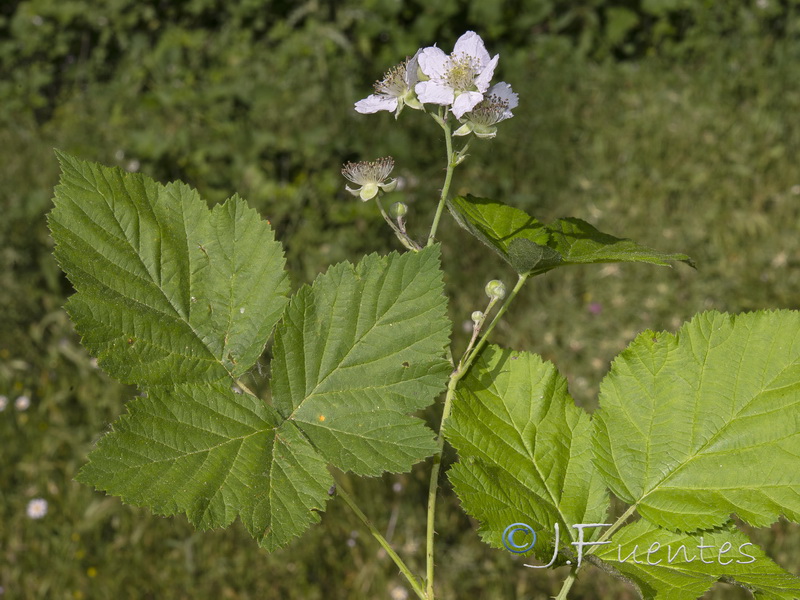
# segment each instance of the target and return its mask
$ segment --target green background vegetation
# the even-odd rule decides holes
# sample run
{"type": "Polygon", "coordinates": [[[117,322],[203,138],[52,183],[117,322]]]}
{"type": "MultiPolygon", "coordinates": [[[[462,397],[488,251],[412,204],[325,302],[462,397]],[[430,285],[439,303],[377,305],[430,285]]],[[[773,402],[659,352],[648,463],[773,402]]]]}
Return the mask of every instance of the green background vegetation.
{"type": "MultiPolygon", "coordinates": [[[[591,410],[608,363],[641,329],[673,330],[697,311],[800,308],[800,4],[795,0],[581,0],[308,1],[224,0],[10,0],[0,4],[0,391],[11,403],[0,415],[0,583],[7,598],[401,598],[398,571],[340,502],[331,502],[320,526],[273,556],[260,551],[239,525],[227,531],[194,532],[183,518],[159,519],[73,482],[90,446],[121,412],[132,393],[94,368],[61,308],[71,289],[54,262],[45,222],[58,172],[52,148],[149,174],[160,180],[184,179],[214,203],[237,191],[271,220],[287,250],[294,287],[308,281],[333,262],[399,247],[373,208],[344,193],[341,163],[392,154],[406,186],[394,196],[410,204],[410,230],[422,238],[443,176],[443,145],[438,128],[421,113],[406,110],[397,124],[388,113],[363,117],[351,109],[386,69],[420,47],[436,43],[447,50],[464,30],[475,29],[501,57],[498,75],[519,93],[521,105],[493,142],[474,142],[471,156],[456,174],[455,191],[498,198],[546,219],[577,215],[605,231],[663,250],[689,253],[699,270],[632,265],[558,270],[532,282],[494,335],[500,345],[541,353],[567,375],[576,402],[591,410]],[[49,514],[38,522],[25,517],[26,503],[36,496],[49,500],[49,514]],[[33,400],[27,412],[14,410],[13,400],[24,393],[33,400]]],[[[556,592],[564,575],[529,571],[510,555],[482,545],[446,483],[438,517],[438,579],[441,598],[543,598],[556,592]]],[[[361,506],[417,570],[423,571],[425,465],[409,474],[351,483],[361,506]]],[[[460,324],[485,303],[482,288],[490,277],[513,283],[512,271],[446,219],[441,230],[456,349],[467,343],[460,324]]],[[[752,535],[785,569],[800,574],[800,527],[782,522],[752,535]]],[[[594,569],[573,588],[574,598],[634,598],[633,592],[594,569]]],[[[720,584],[708,597],[749,597],[720,584]]],[[[254,385],[263,385],[267,374],[253,373],[254,385]]]]}

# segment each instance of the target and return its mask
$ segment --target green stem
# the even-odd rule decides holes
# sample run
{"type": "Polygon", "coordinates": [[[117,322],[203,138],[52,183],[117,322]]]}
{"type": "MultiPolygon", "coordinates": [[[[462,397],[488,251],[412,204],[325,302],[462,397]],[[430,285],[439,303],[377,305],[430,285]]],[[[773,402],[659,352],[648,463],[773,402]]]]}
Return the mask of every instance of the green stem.
{"type": "Polygon", "coordinates": [[[519,275],[518,280],[511,292],[507,297],[499,310],[493,318],[488,328],[475,346],[466,358],[463,357],[459,363],[459,369],[463,374],[468,370],[474,359],[483,347],[488,342],[488,337],[496,325],[505,313],[513,300],[529,277],[529,273],[523,275],[519,275]]]}
{"type": "Polygon", "coordinates": [[[563,584],[561,589],[558,594],[555,598],[555,600],[566,600],[568,596],[568,593],[575,581],[577,576],[578,567],[574,565],[563,584]]]}
{"type": "MultiPolygon", "coordinates": [[[[612,536],[636,510],[638,504],[634,504],[627,509],[604,533],[597,541],[600,543],[604,542],[612,536]]],[[[594,546],[585,553],[590,554],[595,553],[595,549],[601,546],[594,546]]]]}
{"type": "MultiPolygon", "coordinates": [[[[597,541],[597,544],[601,544],[610,538],[616,530],[620,528],[629,517],[635,512],[637,505],[635,504],[627,509],[605,532],[597,541]]],[[[567,595],[575,580],[580,567],[576,564],[571,570],[569,575],[565,580],[559,593],[554,600],[567,600],[567,595]]],[[[585,554],[593,554],[601,545],[593,545],[585,554]]]]}
{"type": "Polygon", "coordinates": [[[437,441],[437,450],[434,456],[429,484],[427,516],[426,557],[427,600],[434,600],[434,527],[439,475],[444,444],[443,426],[450,414],[457,381],[452,375],[448,385],[437,441]]]}
{"type": "Polygon", "coordinates": [[[361,521],[393,560],[410,584],[417,596],[422,600],[426,600],[426,596],[422,584],[414,575],[404,562],[392,548],[388,542],[355,503],[338,480],[335,493],[345,501],[345,502],[361,521]]]}
{"type": "Polygon", "coordinates": [[[481,331],[487,315],[490,313],[497,301],[497,297],[492,297],[487,306],[484,312],[484,317],[479,321],[474,323],[473,333],[469,343],[462,357],[468,355],[476,342],[481,331]]]}
{"type": "Polygon", "coordinates": [[[439,475],[444,444],[444,426],[451,413],[453,400],[458,382],[467,372],[475,357],[486,343],[486,339],[526,281],[529,275],[521,275],[513,290],[507,297],[477,345],[469,352],[465,352],[456,368],[451,375],[449,380],[437,438],[437,451],[434,456],[429,484],[428,499],[426,546],[426,566],[427,600],[434,600],[434,527],[439,475]]]}
{"type": "Polygon", "coordinates": [[[454,156],[451,131],[448,119],[446,115],[441,114],[435,119],[443,129],[445,136],[447,159],[447,168],[445,178],[437,208],[427,242],[427,246],[431,246],[434,242],[436,233],[445,205],[452,179],[453,173],[457,163],[454,156]]]}
{"type": "Polygon", "coordinates": [[[376,202],[382,216],[389,225],[401,243],[409,250],[416,252],[421,250],[418,244],[411,239],[407,234],[398,227],[388,214],[384,208],[380,198],[376,195],[376,202]]]}

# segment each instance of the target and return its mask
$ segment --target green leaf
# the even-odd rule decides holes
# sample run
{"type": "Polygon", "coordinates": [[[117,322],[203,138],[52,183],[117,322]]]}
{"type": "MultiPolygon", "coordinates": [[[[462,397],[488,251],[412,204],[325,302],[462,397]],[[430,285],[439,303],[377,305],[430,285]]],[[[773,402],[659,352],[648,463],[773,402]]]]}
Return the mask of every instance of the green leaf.
{"type": "Polygon", "coordinates": [[[86,346],[109,374],[124,382],[145,385],[172,384],[241,375],[254,365],[286,304],[289,286],[285,271],[283,252],[268,223],[236,196],[210,211],[196,192],[180,182],[163,186],[144,176],[84,162],[61,153],[62,181],[55,191],[55,207],[49,216],[49,226],[56,243],[55,256],[77,291],[66,306],[86,346]]]}
{"type": "Polygon", "coordinates": [[[318,520],[333,482],[327,465],[369,474],[406,469],[435,450],[432,431],[407,414],[430,404],[443,387],[450,368],[443,357],[449,333],[438,246],[413,254],[368,257],[356,266],[341,263],[298,292],[288,308],[276,342],[274,408],[249,393],[237,393],[237,376],[252,368],[288,301],[282,251],[268,224],[236,197],[209,211],[196,192],[181,184],[160,185],[141,175],[133,175],[60,155],[63,173],[49,220],[58,258],[78,292],[69,301],[70,313],[87,346],[111,374],[144,390],[91,453],[77,479],[166,516],[183,512],[197,528],[225,527],[238,516],[261,545],[271,550],[282,546],[318,520]]]}
{"type": "Polygon", "coordinates": [[[448,202],[448,207],[458,223],[478,239],[493,250],[520,274],[531,273],[538,269],[543,272],[557,266],[562,260],[560,254],[548,245],[552,238],[544,225],[523,211],[493,200],[471,196],[456,197],[448,202]]]}
{"type": "Polygon", "coordinates": [[[236,394],[223,381],[208,385],[180,385],[170,389],[156,388],[145,398],[137,398],[128,407],[129,412],[116,421],[111,432],[101,439],[77,479],[123,499],[128,503],[147,506],[156,514],[171,515],[183,512],[196,527],[203,529],[228,526],[238,514],[249,531],[266,548],[275,549],[320,519],[312,510],[324,510],[328,489],[333,482],[324,461],[290,423],[284,423],[273,409],[249,394],[236,394]]]}
{"type": "Polygon", "coordinates": [[[694,266],[690,258],[684,254],[667,254],[640,245],[632,240],[619,238],[601,232],[586,222],[576,218],[564,218],[546,227],[551,236],[551,244],[561,255],[563,260],[562,265],[570,265],[625,262],[638,262],[670,267],[671,261],[680,261],[694,266]]]}
{"type": "Polygon", "coordinates": [[[291,423],[284,423],[273,409],[249,394],[236,394],[223,381],[208,385],[180,385],[170,389],[156,388],[145,398],[137,398],[128,407],[129,412],[116,421],[111,432],[101,439],[77,479],[121,498],[131,504],[148,507],[157,514],[172,515],[183,512],[196,527],[203,529],[228,526],[239,514],[249,532],[265,547],[272,551],[320,520],[316,512],[324,509],[333,480],[327,470],[325,461],[291,423]]]}
{"type": "Polygon", "coordinates": [[[550,225],[544,225],[523,211],[494,200],[469,196],[454,198],[449,204],[449,208],[459,224],[482,242],[494,250],[520,274],[537,275],[561,266],[618,262],[642,262],[669,267],[672,261],[682,261],[693,266],[692,261],[685,254],[666,254],[640,245],[630,240],[618,238],[601,232],[582,220],[573,218],[561,219],[550,225]]]}
{"type": "MultiPolygon", "coordinates": [[[[560,548],[577,539],[573,524],[602,523],[608,508],[608,500],[604,485],[592,463],[590,424],[589,415],[576,406],[568,394],[566,381],[553,366],[536,355],[505,350],[490,345],[486,347],[458,387],[452,414],[446,425],[447,439],[458,451],[460,461],[448,473],[466,512],[482,523],[479,532],[486,543],[502,549],[502,534],[509,525],[520,522],[530,525],[537,532],[536,556],[548,563],[553,553],[555,523],[559,525],[560,548]]],[[[601,531],[587,528],[585,540],[601,531]]]]}
{"type": "Polygon", "coordinates": [[[774,311],[731,316],[714,312],[700,314],[675,334],[644,332],[615,360],[600,389],[600,408],[595,414],[595,462],[615,495],[636,507],[644,517],[663,527],[688,531],[722,525],[732,512],[755,526],[766,526],[782,514],[794,521],[800,520],[800,315],[798,311],[774,311]]]}
{"type": "Polygon", "coordinates": [[[611,539],[611,543],[600,548],[596,556],[619,572],[637,587],[645,600],[683,600],[700,597],[718,580],[742,586],[752,592],[756,598],[767,600],[791,600],[800,598],[800,580],[777,565],[742,533],[728,523],[721,529],[690,534],[670,532],[642,519],[619,530],[611,539]]]}
{"type": "Polygon", "coordinates": [[[355,268],[345,263],[333,267],[310,287],[304,287],[292,300],[276,336],[272,386],[275,407],[284,417],[296,423],[316,446],[339,468],[367,475],[377,475],[384,471],[402,471],[436,451],[433,434],[421,421],[406,414],[428,406],[443,389],[451,368],[442,356],[450,337],[437,246],[417,253],[366,256],[355,268]]]}

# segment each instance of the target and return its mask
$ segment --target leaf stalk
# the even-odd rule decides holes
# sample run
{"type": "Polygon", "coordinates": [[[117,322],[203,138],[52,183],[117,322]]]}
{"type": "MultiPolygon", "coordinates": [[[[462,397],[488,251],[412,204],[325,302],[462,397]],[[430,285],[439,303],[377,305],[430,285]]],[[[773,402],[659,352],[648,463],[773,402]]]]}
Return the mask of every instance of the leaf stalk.
{"type": "Polygon", "coordinates": [[[409,583],[416,594],[422,600],[426,600],[426,595],[422,584],[411,571],[405,563],[393,549],[389,543],[359,508],[349,494],[340,483],[337,479],[336,486],[336,494],[341,497],[358,518],[367,528],[373,536],[396,564],[409,583]]]}

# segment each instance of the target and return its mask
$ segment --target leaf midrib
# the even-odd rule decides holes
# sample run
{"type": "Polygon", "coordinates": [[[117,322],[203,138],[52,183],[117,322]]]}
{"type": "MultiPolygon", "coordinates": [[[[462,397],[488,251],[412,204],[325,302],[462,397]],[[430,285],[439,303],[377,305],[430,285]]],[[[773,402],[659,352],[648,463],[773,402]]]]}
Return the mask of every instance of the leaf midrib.
{"type": "MultiPolygon", "coordinates": [[[[76,170],[89,186],[94,186],[94,190],[105,202],[110,214],[123,235],[122,239],[112,236],[128,245],[149,278],[137,277],[145,281],[149,280],[161,294],[168,305],[175,313],[175,319],[185,324],[189,329],[195,338],[214,360],[218,365],[222,367],[231,379],[236,380],[221,358],[215,356],[212,350],[191,324],[190,320],[184,317],[170,299],[161,285],[153,277],[143,260],[140,252],[134,245],[127,232],[118,219],[112,207],[106,194],[98,188],[97,184],[90,181],[83,172],[76,170]]],[[[189,242],[186,230],[186,210],[181,210],[181,221],[183,225],[183,234],[180,241],[185,242],[186,259],[191,267],[189,259],[189,242]]],[[[72,199],[72,205],[82,213],[86,219],[102,230],[107,231],[104,227],[90,216],[79,203],[72,199]]],[[[192,272],[191,268],[186,268],[189,279],[187,283],[189,291],[192,289],[192,272]]],[[[166,186],[157,183],[158,195],[168,192],[166,186]]],[[[131,207],[135,210],[138,223],[140,220],[140,212],[137,206],[131,201],[131,207]]],[[[136,303],[166,314],[133,297],[136,303]]],[[[153,211],[153,219],[161,232],[163,224],[158,220],[153,211]]],[[[160,249],[158,254],[160,270],[162,254],[160,249]]],[[[113,263],[118,268],[135,276],[126,269],[113,263]]],[[[78,236],[85,244],[92,245],[80,236],[78,236]]],[[[148,196],[147,206],[151,208],[151,200],[148,196]]],[[[109,188],[113,187],[106,178],[106,183],[109,188]]],[[[187,305],[191,306],[190,299],[187,299],[187,305]]],[[[124,192],[129,196],[127,187],[124,192]]]]}
{"type": "MultiPolygon", "coordinates": [[[[729,420],[722,426],[699,447],[683,462],[665,476],[653,484],[636,502],[637,506],[651,494],[660,491],[660,486],[672,478],[678,473],[688,467],[690,463],[704,455],[703,451],[708,447],[729,427],[738,419],[740,414],[743,412],[766,391],[770,389],[770,383],[780,378],[787,369],[795,365],[797,361],[795,361],[786,365],[780,370],[775,375],[769,382],[765,382],[759,392],[755,394],[733,414],[729,420]]],[[[703,367],[707,363],[709,351],[705,352],[703,367]]],[[[737,380],[742,366],[742,362],[740,357],[740,363],[737,369],[737,380]]],[[[751,327],[748,331],[748,341],[754,332],[751,327]]],[[[705,368],[701,368],[701,378],[705,377],[705,368]]],[[[696,423],[697,419],[693,419],[693,424],[696,423]]],[[[770,347],[770,353],[772,353],[772,345],[770,347]]],[[[710,337],[707,344],[710,346],[710,337]]],[[[695,407],[699,404],[695,401],[695,407]]],[[[776,342],[773,339],[772,344],[776,342]]]]}
{"type": "MultiPolygon", "coordinates": [[[[328,379],[343,369],[342,365],[372,332],[380,326],[386,326],[384,320],[387,314],[401,302],[401,298],[399,295],[374,321],[358,338],[354,339],[348,350],[325,375],[318,379],[312,390],[308,393],[303,392],[304,396],[286,419],[295,420],[296,413],[309,401],[314,397],[320,395],[318,390],[328,379]]],[[[415,314],[413,318],[422,320],[427,314],[437,310],[438,306],[432,306],[423,313],[415,314]]],[[[387,261],[381,274],[380,282],[384,282],[392,263],[387,261]]],[[[319,354],[321,361],[324,356],[330,336],[330,329],[326,332],[325,341],[325,346],[319,354]]],[[[423,271],[419,271],[410,282],[405,284],[405,289],[411,289],[415,280],[422,275],[423,271]]],[[[394,350],[389,353],[374,358],[369,362],[376,362],[398,352],[394,350]]],[[[418,344],[436,335],[437,331],[432,331],[426,336],[417,340],[418,344]]],[[[316,305],[316,299],[310,293],[308,299],[316,305]]],[[[378,386],[361,386],[358,390],[370,389],[378,386]]],[[[369,363],[358,363],[345,368],[361,366],[369,363]]],[[[335,299],[332,306],[339,297],[339,287],[337,287],[335,299]]],[[[359,288],[359,300],[363,293],[363,284],[359,288]]],[[[303,342],[305,347],[306,340],[304,335],[303,342]]],[[[348,390],[340,390],[341,394],[348,390]]],[[[410,300],[402,300],[404,303],[410,300]]]]}

